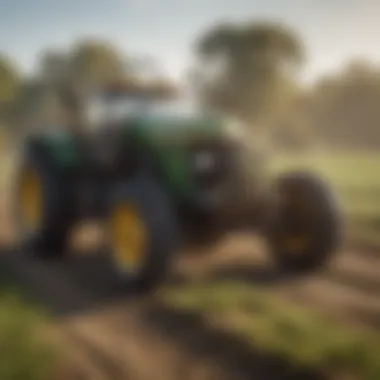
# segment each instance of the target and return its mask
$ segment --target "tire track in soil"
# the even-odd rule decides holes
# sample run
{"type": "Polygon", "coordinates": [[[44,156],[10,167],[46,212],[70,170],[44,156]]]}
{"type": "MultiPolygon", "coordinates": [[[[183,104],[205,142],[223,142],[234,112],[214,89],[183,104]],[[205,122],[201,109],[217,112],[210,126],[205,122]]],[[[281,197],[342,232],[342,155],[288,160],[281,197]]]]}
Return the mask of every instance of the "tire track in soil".
{"type": "MultiPolygon", "coordinates": [[[[55,313],[60,333],[71,349],[71,367],[62,379],[87,380],[131,379],[136,380],[207,379],[308,380],[323,379],[322,375],[311,369],[296,369],[281,358],[264,356],[227,333],[214,329],[197,315],[171,310],[157,303],[156,297],[146,299],[130,297],[115,279],[110,265],[105,257],[74,257],[64,262],[41,262],[14,253],[4,255],[0,261],[4,274],[23,287],[35,298],[47,306],[55,313]]],[[[183,257],[177,264],[176,271],[194,282],[221,277],[242,279],[291,300],[373,328],[380,328],[380,291],[379,286],[380,258],[375,255],[366,256],[347,250],[340,252],[334,265],[323,273],[299,280],[282,277],[271,268],[263,257],[260,245],[253,245],[256,252],[252,252],[252,241],[236,238],[218,247],[208,255],[189,258],[183,257]]]]}

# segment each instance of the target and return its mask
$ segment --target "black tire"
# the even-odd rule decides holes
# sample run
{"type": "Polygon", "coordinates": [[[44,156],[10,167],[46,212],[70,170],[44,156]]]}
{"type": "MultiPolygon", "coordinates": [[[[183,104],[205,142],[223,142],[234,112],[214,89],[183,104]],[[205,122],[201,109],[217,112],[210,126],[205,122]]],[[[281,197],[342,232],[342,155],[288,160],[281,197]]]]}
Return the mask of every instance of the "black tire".
{"type": "Polygon", "coordinates": [[[47,157],[43,148],[36,144],[31,144],[26,146],[25,151],[19,165],[13,195],[13,216],[16,232],[18,249],[23,253],[42,258],[59,258],[64,256],[67,251],[68,235],[71,227],[75,219],[75,184],[69,174],[64,172],[57,167],[47,157]],[[42,198],[41,223],[32,231],[25,233],[23,223],[20,214],[20,204],[19,199],[20,189],[20,185],[22,177],[27,170],[33,170],[38,177],[41,185],[42,198]]]}
{"type": "MultiPolygon", "coordinates": [[[[182,239],[181,238],[180,227],[176,213],[167,195],[155,179],[150,175],[138,174],[133,178],[123,183],[116,186],[112,192],[109,207],[110,216],[113,209],[120,203],[127,202],[133,204],[137,209],[141,220],[144,225],[148,239],[146,249],[143,255],[142,265],[137,272],[131,273],[126,272],[120,268],[114,260],[113,261],[114,266],[122,281],[130,290],[141,292],[150,292],[166,279],[170,263],[173,255],[179,247],[182,239]]],[[[114,258],[111,240],[111,260],[114,258]]]]}
{"type": "Polygon", "coordinates": [[[307,273],[321,268],[328,263],[339,245],[342,228],[341,217],[336,199],[330,187],[320,178],[312,173],[304,172],[294,172],[280,177],[276,183],[276,191],[279,196],[279,202],[276,215],[271,222],[268,237],[271,252],[280,268],[288,272],[307,273]],[[292,250],[284,245],[283,238],[292,234],[298,230],[307,235],[308,243],[303,247],[292,250]],[[308,208],[303,210],[301,216],[295,212],[298,206],[305,206],[308,208]],[[304,214],[307,209],[308,217],[304,214]]]}

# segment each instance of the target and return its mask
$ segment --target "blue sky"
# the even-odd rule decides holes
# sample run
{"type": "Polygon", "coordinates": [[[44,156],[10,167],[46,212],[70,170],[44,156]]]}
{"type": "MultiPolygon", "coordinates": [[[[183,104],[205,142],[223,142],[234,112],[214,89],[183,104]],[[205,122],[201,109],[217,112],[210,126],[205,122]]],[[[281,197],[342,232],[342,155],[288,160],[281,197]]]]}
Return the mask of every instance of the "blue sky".
{"type": "Polygon", "coordinates": [[[186,67],[191,51],[191,45],[197,35],[208,26],[219,20],[235,20],[264,19],[285,21],[301,34],[308,47],[308,63],[305,77],[311,78],[322,72],[336,69],[350,56],[365,56],[380,62],[380,3],[376,0],[207,0],[0,0],[0,50],[9,53],[23,69],[30,70],[34,67],[39,51],[45,47],[51,46],[66,47],[76,38],[91,36],[100,36],[113,42],[126,52],[141,54],[148,53],[158,58],[171,74],[178,78],[186,67]]]}

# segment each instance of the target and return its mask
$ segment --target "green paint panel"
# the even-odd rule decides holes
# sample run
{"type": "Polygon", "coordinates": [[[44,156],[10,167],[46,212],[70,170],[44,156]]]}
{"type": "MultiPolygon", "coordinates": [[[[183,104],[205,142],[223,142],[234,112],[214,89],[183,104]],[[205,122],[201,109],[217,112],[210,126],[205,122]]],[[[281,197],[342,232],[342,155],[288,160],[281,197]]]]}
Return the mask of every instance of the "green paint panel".
{"type": "Polygon", "coordinates": [[[156,119],[146,118],[141,118],[135,121],[132,126],[125,129],[125,134],[127,138],[146,148],[152,152],[160,167],[164,174],[168,191],[171,195],[182,199],[191,197],[195,191],[195,187],[191,177],[190,167],[192,159],[189,154],[189,144],[197,140],[202,140],[213,139],[219,136],[222,130],[221,124],[218,120],[207,118],[172,118],[165,118],[156,119]]]}
{"type": "Polygon", "coordinates": [[[42,136],[42,142],[48,150],[52,160],[60,166],[67,168],[71,168],[80,166],[83,161],[83,155],[78,145],[78,141],[72,133],[64,131],[57,132],[52,132],[42,136]]]}
{"type": "Polygon", "coordinates": [[[187,198],[191,196],[194,190],[193,188],[193,184],[190,173],[190,166],[191,158],[188,153],[187,150],[182,147],[162,147],[156,149],[155,153],[158,160],[167,180],[166,184],[167,184],[169,192],[174,196],[181,198],[187,198]]]}

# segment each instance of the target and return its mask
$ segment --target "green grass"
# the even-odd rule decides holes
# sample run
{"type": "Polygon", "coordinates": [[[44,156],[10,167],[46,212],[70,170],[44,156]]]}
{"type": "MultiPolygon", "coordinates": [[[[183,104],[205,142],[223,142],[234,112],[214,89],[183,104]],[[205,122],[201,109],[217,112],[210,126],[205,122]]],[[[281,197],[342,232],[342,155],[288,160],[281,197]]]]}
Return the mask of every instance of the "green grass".
{"type": "Polygon", "coordinates": [[[350,234],[375,242],[380,246],[380,153],[362,152],[339,152],[337,153],[325,153],[303,154],[286,155],[275,157],[271,165],[271,169],[275,172],[279,172],[295,168],[312,169],[321,174],[330,182],[337,194],[343,211],[347,217],[347,221],[350,229],[350,234]]]}
{"type": "Polygon", "coordinates": [[[287,302],[261,291],[257,291],[252,287],[246,284],[226,283],[206,284],[165,290],[163,297],[169,305],[183,309],[200,312],[214,322],[220,321],[223,327],[236,333],[255,347],[265,352],[275,353],[287,358],[294,363],[313,366],[323,370],[332,375],[347,373],[354,375],[353,379],[368,380],[380,380],[380,334],[371,334],[353,329],[335,321],[293,305],[290,306],[287,302]]]}
{"type": "Polygon", "coordinates": [[[12,289],[7,286],[1,286],[0,292],[0,380],[47,380],[52,370],[56,357],[56,349],[52,342],[48,342],[45,332],[45,325],[48,320],[47,316],[35,306],[22,297],[16,289],[12,289]]]}

